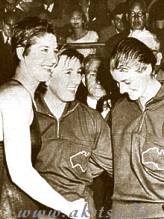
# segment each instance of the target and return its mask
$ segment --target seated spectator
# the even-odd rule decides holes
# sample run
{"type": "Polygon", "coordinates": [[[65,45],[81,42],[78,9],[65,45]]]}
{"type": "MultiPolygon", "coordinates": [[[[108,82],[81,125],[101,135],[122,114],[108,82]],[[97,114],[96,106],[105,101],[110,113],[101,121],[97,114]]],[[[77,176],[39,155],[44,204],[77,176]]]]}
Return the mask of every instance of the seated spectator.
{"type": "MultiPolygon", "coordinates": [[[[1,15],[3,19],[4,14],[7,13],[11,12],[16,14],[16,16],[20,18],[21,19],[22,19],[27,16],[27,12],[30,12],[29,7],[29,2],[23,2],[26,0],[2,0],[4,1],[3,6],[1,9],[1,15]]],[[[31,4],[32,0],[31,0],[27,0],[30,1],[31,4]]],[[[30,15],[29,13],[28,16],[30,15]]]]}
{"type": "Polygon", "coordinates": [[[128,36],[128,37],[132,37],[136,38],[144,43],[150,48],[154,50],[154,48],[158,46],[158,43],[156,39],[156,36],[147,29],[146,24],[147,15],[146,6],[144,0],[137,0],[133,1],[130,1],[129,4],[127,17],[129,22],[130,28],[130,32],[128,36]]]}
{"type": "Polygon", "coordinates": [[[84,12],[87,18],[89,29],[96,30],[94,31],[99,32],[100,30],[106,26],[107,26],[108,14],[107,0],[100,0],[102,1],[94,0],[78,0],[80,7],[84,12]]]}
{"type": "Polygon", "coordinates": [[[115,9],[112,13],[111,16],[111,25],[106,27],[100,31],[99,36],[100,37],[99,41],[101,42],[105,42],[110,38],[115,35],[125,30],[126,26],[124,25],[126,25],[125,20],[126,4],[124,3],[120,3],[115,9]]]}
{"type": "Polygon", "coordinates": [[[157,59],[156,66],[160,66],[162,57],[162,53],[160,51],[160,43],[156,35],[149,31],[146,27],[146,5],[144,1],[142,0],[136,0],[134,1],[129,3],[129,6],[128,17],[131,29],[129,34],[128,37],[132,37],[137,39],[139,40],[148,46],[153,52],[157,59]]]}
{"type": "Polygon", "coordinates": [[[155,35],[147,29],[146,24],[148,14],[146,10],[147,9],[146,4],[144,0],[130,0],[128,4],[127,14],[126,15],[130,30],[126,30],[123,32],[114,36],[107,41],[103,56],[105,60],[108,60],[114,47],[115,47],[120,40],[128,36],[129,37],[133,37],[143,42],[153,50],[157,50],[156,49],[159,45],[156,35],[155,35]]]}
{"type": "MultiPolygon", "coordinates": [[[[95,31],[89,30],[87,29],[86,24],[86,17],[83,11],[79,9],[77,9],[73,11],[71,15],[70,22],[72,30],[72,31],[71,35],[67,37],[67,43],[86,43],[97,42],[98,40],[98,35],[95,31]]],[[[87,55],[96,53],[96,50],[94,49],[87,49],[81,48],[83,49],[77,49],[80,53],[84,55],[85,58],[87,55]]]]}

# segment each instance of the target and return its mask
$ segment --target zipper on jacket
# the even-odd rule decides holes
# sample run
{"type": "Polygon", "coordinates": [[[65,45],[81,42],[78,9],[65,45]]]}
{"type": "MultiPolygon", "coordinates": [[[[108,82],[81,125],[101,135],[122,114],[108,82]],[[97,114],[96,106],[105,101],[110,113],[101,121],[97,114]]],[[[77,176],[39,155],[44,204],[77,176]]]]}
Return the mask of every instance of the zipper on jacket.
{"type": "Polygon", "coordinates": [[[61,137],[60,136],[60,130],[59,132],[60,126],[60,121],[61,120],[57,119],[57,138],[61,137]]]}
{"type": "Polygon", "coordinates": [[[138,131],[140,132],[142,128],[146,114],[146,111],[144,111],[142,117],[139,127],[139,130],[138,131]]]}

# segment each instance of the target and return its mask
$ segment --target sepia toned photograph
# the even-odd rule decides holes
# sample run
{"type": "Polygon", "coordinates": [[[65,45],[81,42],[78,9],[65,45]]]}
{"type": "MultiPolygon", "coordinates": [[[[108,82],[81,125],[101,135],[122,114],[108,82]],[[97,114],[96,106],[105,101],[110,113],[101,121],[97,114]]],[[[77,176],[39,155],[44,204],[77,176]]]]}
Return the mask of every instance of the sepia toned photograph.
{"type": "Polygon", "coordinates": [[[0,219],[135,219],[164,219],[164,0],[0,0],[0,219]]]}

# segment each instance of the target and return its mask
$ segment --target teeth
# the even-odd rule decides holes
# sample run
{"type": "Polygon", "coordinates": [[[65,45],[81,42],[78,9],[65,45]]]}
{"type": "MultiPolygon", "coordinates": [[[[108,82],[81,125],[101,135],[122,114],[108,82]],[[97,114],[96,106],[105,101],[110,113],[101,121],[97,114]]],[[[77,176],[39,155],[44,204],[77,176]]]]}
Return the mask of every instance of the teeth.
{"type": "Polygon", "coordinates": [[[75,88],[68,88],[68,90],[75,91],[75,88]]]}
{"type": "Polygon", "coordinates": [[[44,69],[51,70],[52,70],[52,65],[51,67],[49,66],[44,66],[44,69]]]}

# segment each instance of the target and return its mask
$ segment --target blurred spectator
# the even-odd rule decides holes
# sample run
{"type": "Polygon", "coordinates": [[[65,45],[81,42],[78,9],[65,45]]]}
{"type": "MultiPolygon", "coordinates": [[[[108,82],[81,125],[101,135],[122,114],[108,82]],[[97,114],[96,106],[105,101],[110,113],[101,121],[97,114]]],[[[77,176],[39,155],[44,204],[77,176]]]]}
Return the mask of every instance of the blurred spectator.
{"type": "Polygon", "coordinates": [[[148,16],[147,8],[146,4],[144,0],[130,0],[128,6],[127,18],[130,25],[130,27],[131,31],[140,30],[145,30],[146,28],[146,20],[148,16]]]}
{"type": "Polygon", "coordinates": [[[28,16],[37,16],[36,6],[36,2],[34,3],[33,1],[35,0],[22,0],[16,5],[16,9],[20,10],[23,14],[24,16],[21,18],[28,16]]]}
{"type": "Polygon", "coordinates": [[[125,0],[107,0],[107,3],[108,11],[112,12],[112,11],[116,9],[114,8],[116,8],[118,4],[125,2],[127,1],[125,0]]]}
{"type": "Polygon", "coordinates": [[[10,12],[15,13],[17,17],[20,20],[27,16],[37,16],[37,12],[36,7],[39,3],[35,1],[37,0],[2,0],[4,1],[3,6],[3,8],[1,10],[1,16],[2,18],[4,14],[10,12]]]}
{"type": "Polygon", "coordinates": [[[17,17],[20,16],[20,18],[23,14],[23,13],[20,9],[16,8],[17,4],[19,4],[20,0],[2,0],[2,4],[0,10],[1,10],[0,13],[0,18],[3,19],[5,13],[15,13],[17,17]]]}
{"type": "Polygon", "coordinates": [[[152,7],[150,11],[150,15],[149,18],[150,16],[152,30],[157,36],[160,42],[161,50],[164,58],[164,2],[163,0],[159,0],[155,2],[152,7]]]}
{"type": "Polygon", "coordinates": [[[128,37],[132,37],[136,38],[144,43],[150,48],[155,51],[159,50],[159,42],[157,39],[156,35],[149,31],[146,26],[146,22],[148,15],[147,11],[145,10],[147,9],[146,4],[144,0],[130,0],[128,6],[128,10],[126,15],[128,23],[129,23],[129,29],[131,30],[126,30],[119,34],[115,35],[106,42],[106,46],[103,53],[102,53],[105,60],[109,59],[111,53],[115,45],[122,39],[128,36],[128,37]]]}
{"type": "Polygon", "coordinates": [[[12,28],[16,22],[16,16],[15,14],[10,12],[11,13],[6,13],[3,18],[2,23],[2,28],[0,33],[0,37],[1,41],[5,44],[11,44],[12,30],[12,28]]]}
{"type": "Polygon", "coordinates": [[[100,31],[99,36],[100,37],[99,41],[101,42],[105,42],[110,38],[116,34],[117,34],[125,30],[126,26],[125,21],[126,8],[126,4],[124,3],[120,3],[115,9],[112,13],[111,16],[111,25],[106,27],[100,31]]]}
{"type": "MultiPolygon", "coordinates": [[[[98,35],[95,31],[89,30],[88,30],[86,25],[87,23],[86,17],[83,11],[79,9],[77,9],[73,11],[70,18],[70,22],[72,30],[72,31],[71,35],[67,37],[67,43],[86,43],[97,42],[98,40],[98,35]]],[[[80,53],[84,55],[84,57],[85,57],[90,54],[93,54],[97,51],[94,49],[85,49],[81,48],[83,49],[77,49],[80,53]]]]}
{"type": "Polygon", "coordinates": [[[129,5],[128,18],[130,26],[130,33],[128,36],[128,37],[132,37],[137,39],[144,43],[145,44],[151,49],[152,49],[157,59],[157,65],[161,65],[160,64],[162,58],[162,54],[160,52],[160,43],[158,39],[157,40],[157,36],[148,30],[147,31],[146,24],[146,20],[147,12],[146,10],[147,8],[145,3],[144,0],[134,0],[129,3],[129,5]]]}
{"type": "MultiPolygon", "coordinates": [[[[152,3],[150,10],[150,14],[149,18],[152,30],[157,36],[160,43],[160,50],[162,53],[162,57],[164,57],[164,1],[162,0],[155,0],[157,1],[152,1],[153,5],[152,3]]],[[[157,70],[156,75],[157,79],[161,81],[164,81],[164,59],[162,58],[160,65],[160,66],[158,65],[156,69],[157,70]]]]}
{"type": "Polygon", "coordinates": [[[8,12],[13,12],[17,9],[16,8],[17,3],[21,0],[2,0],[1,3],[1,7],[2,13],[5,12],[5,13],[8,12]]]}
{"type": "Polygon", "coordinates": [[[107,0],[79,0],[79,4],[80,6],[84,12],[87,18],[88,24],[90,29],[92,29],[98,32],[107,25],[108,15],[107,0]]]}
{"type": "Polygon", "coordinates": [[[55,0],[44,0],[43,2],[43,6],[45,10],[49,11],[50,13],[54,13],[55,7],[55,0]]]}
{"type": "Polygon", "coordinates": [[[82,102],[86,104],[92,108],[95,109],[100,112],[105,119],[107,115],[110,110],[111,106],[111,102],[110,95],[111,94],[110,89],[110,81],[108,75],[106,72],[102,61],[101,58],[94,54],[90,54],[85,58],[84,63],[84,72],[82,75],[82,84],[77,93],[77,99],[82,102]],[[99,103],[97,102],[101,101],[101,107],[99,103]]]}
{"type": "MultiPolygon", "coordinates": [[[[51,14],[51,19],[61,19],[63,16],[63,14],[68,14],[66,15],[70,14],[71,11],[75,4],[76,6],[78,5],[77,0],[71,0],[73,1],[69,0],[35,0],[36,2],[40,2],[41,6],[40,4],[40,11],[46,11],[51,14]]],[[[67,21],[68,23],[68,20],[67,21]]]]}
{"type": "Polygon", "coordinates": [[[0,84],[1,84],[8,80],[12,75],[14,71],[14,66],[12,50],[11,45],[12,29],[16,22],[17,22],[17,18],[15,14],[10,12],[4,14],[4,17],[2,21],[2,28],[0,32],[0,84]]]}

